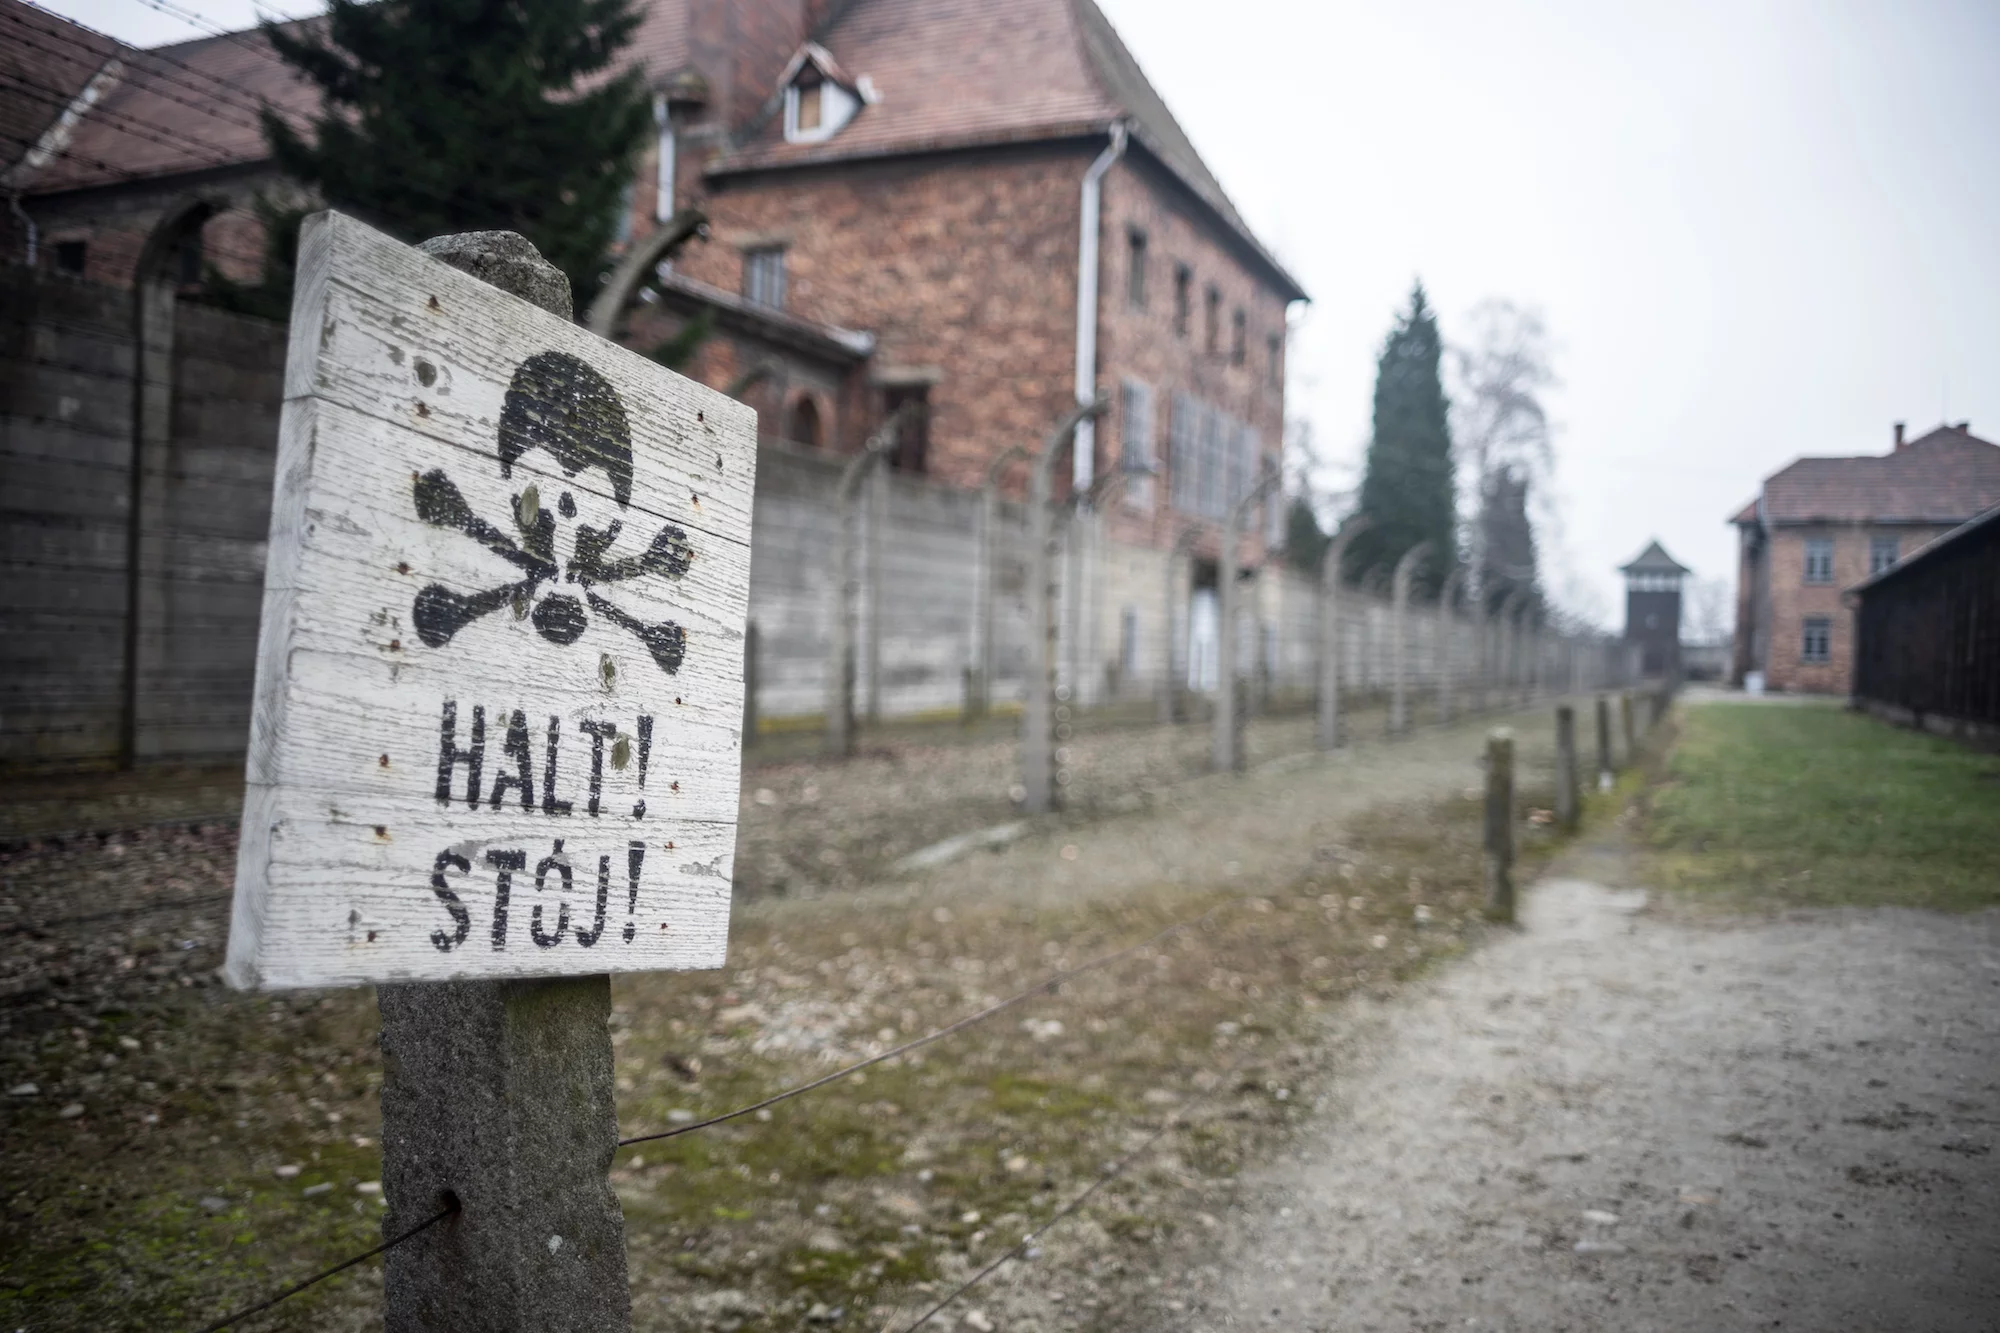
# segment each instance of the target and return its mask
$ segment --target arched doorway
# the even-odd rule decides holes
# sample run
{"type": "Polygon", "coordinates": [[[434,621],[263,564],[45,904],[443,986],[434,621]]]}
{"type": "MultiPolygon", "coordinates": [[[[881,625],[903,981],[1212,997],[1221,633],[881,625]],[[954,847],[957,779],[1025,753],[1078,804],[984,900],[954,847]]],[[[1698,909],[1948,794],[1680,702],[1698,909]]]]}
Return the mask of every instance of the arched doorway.
{"type": "Polygon", "coordinates": [[[796,443],[815,448],[821,447],[823,442],[821,418],[817,404],[810,395],[801,395],[793,403],[786,424],[786,437],[796,443]]]}

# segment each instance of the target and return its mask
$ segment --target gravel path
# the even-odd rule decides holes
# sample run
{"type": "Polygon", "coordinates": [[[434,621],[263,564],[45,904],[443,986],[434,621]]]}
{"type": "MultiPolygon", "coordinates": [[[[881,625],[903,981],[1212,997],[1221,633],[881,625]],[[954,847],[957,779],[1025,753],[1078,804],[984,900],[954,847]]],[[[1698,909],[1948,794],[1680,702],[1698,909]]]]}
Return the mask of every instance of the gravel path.
{"type": "Polygon", "coordinates": [[[1664,910],[1621,882],[1618,854],[1600,847],[1527,895],[1523,929],[1386,1003],[1358,999],[1340,1018],[1349,1066],[1293,1155],[1245,1182],[1250,1203],[1218,1231],[1221,1265],[1160,1296],[1153,1326],[1192,1329],[1619,1329],[1993,1330],[2000,1320],[2000,912],[1955,918],[1892,908],[1721,920],[1664,910]]]}

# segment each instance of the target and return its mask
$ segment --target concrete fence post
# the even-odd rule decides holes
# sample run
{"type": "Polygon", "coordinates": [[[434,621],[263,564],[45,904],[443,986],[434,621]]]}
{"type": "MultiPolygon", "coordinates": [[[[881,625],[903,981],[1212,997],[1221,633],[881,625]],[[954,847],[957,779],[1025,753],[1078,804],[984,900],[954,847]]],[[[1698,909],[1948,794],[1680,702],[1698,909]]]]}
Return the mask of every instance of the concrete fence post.
{"type": "Polygon", "coordinates": [[[1487,744],[1484,837],[1485,914],[1491,921],[1511,923],[1515,918],[1515,898],[1512,870],[1514,855],[1514,747],[1511,729],[1502,727],[1490,731],[1487,744]]]}
{"type": "Polygon", "coordinates": [[[1628,765],[1636,762],[1638,749],[1632,693],[1628,690],[1620,691],[1619,704],[1622,736],[1625,748],[1626,760],[1628,765]]]}
{"type": "MultiPolygon", "coordinates": [[[[847,460],[835,485],[834,502],[836,533],[832,619],[827,667],[825,750],[834,757],[852,757],[857,745],[854,704],[856,667],[855,625],[858,584],[856,569],[856,525],[857,493],[862,482],[894,442],[907,409],[896,411],[864,443],[862,450],[847,460]]],[[[879,621],[879,606],[873,616],[879,621]]]]}
{"type": "Polygon", "coordinates": [[[1055,808],[1061,799],[1057,728],[1068,726],[1067,694],[1059,701],[1056,677],[1058,644],[1057,640],[1055,539],[1051,513],[1052,469],[1071,443],[1080,420],[1102,414],[1106,404],[1103,399],[1067,411],[1032,463],[1029,514],[1029,671],[1020,750],[1025,811],[1040,814],[1055,808]]]}
{"type": "Polygon", "coordinates": [[[1600,789],[1608,789],[1614,778],[1615,772],[1613,756],[1609,704],[1607,697],[1600,693],[1595,698],[1595,721],[1598,782],[1600,789]]]}
{"type": "Polygon", "coordinates": [[[1165,598],[1162,609],[1162,674],[1156,701],[1156,721],[1163,725],[1174,723],[1177,716],[1176,700],[1186,671],[1177,671],[1175,647],[1178,640],[1175,630],[1180,599],[1179,569],[1201,532],[1201,526],[1190,524],[1182,529],[1168,554],[1165,565],[1164,590],[1165,598]]]}
{"type": "Polygon", "coordinates": [[[1560,704],[1556,710],[1556,815],[1558,826],[1565,832],[1574,832],[1579,822],[1580,801],[1574,708],[1568,704],[1560,704]]]}
{"type": "Polygon", "coordinates": [[[1453,609],[1456,597],[1463,585],[1466,571],[1465,566],[1459,564],[1451,570],[1441,588],[1438,603],[1437,624],[1438,715],[1441,725],[1453,721],[1453,692],[1456,655],[1454,649],[1457,627],[1457,618],[1453,609]]]}
{"type": "Polygon", "coordinates": [[[1239,626],[1238,547],[1244,516],[1281,478],[1280,472],[1268,471],[1237,502],[1227,507],[1218,562],[1218,675],[1211,761],[1214,772],[1242,772],[1248,760],[1243,749],[1239,718],[1244,711],[1236,684],[1236,651],[1239,626]]]}
{"type": "Polygon", "coordinates": [[[978,640],[975,661],[966,689],[966,710],[968,721],[986,717],[992,708],[994,683],[997,672],[996,612],[999,584],[999,488],[1005,468],[1028,453],[1018,444],[1009,446],[989,463],[982,485],[979,518],[978,572],[975,584],[975,631],[978,640]]]}
{"type": "MultiPolygon", "coordinates": [[[[410,982],[379,985],[385,1236],[407,1229],[455,1201],[456,1216],[388,1252],[384,1266],[385,1329],[393,1333],[536,1333],[555,1331],[617,1333],[630,1328],[630,1296],[622,1212],[607,1177],[617,1142],[609,976],[603,974],[538,980],[410,982]]],[[[491,232],[439,237],[420,247],[430,256],[568,319],[573,314],[567,280],[517,235],[491,232]]]]}
{"type": "Polygon", "coordinates": [[[1410,588],[1416,564],[1428,556],[1432,543],[1425,541],[1417,544],[1404,553],[1395,566],[1391,581],[1392,593],[1392,673],[1389,730],[1392,735],[1400,735],[1409,728],[1408,690],[1409,685],[1408,606],[1410,588]]]}
{"type": "Polygon", "coordinates": [[[1317,596],[1319,611],[1316,663],[1317,745],[1320,750],[1333,750],[1340,742],[1340,700],[1341,678],[1340,659],[1345,647],[1340,627],[1340,602],[1341,568],[1349,543],[1371,524],[1367,516],[1353,516],[1346,521],[1324,551],[1320,563],[1317,596]]]}
{"type": "MultiPolygon", "coordinates": [[[[867,720],[872,726],[880,721],[882,714],[882,651],[885,603],[885,535],[889,494],[888,471],[882,466],[869,470],[865,524],[867,547],[866,568],[867,586],[865,707],[867,720]]],[[[895,441],[893,433],[881,456],[895,441]]]]}

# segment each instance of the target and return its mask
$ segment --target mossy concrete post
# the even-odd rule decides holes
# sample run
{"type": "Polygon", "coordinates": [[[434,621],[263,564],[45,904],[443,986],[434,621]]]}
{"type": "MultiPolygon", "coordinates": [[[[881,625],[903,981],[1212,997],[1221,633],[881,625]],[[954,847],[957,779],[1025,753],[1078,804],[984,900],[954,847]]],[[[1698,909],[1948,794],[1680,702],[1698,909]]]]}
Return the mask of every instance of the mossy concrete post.
{"type": "Polygon", "coordinates": [[[1427,540],[1409,548],[1397,562],[1392,577],[1392,689],[1389,730],[1392,735],[1401,734],[1409,728],[1408,690],[1410,669],[1408,643],[1408,607],[1410,588],[1416,565],[1428,556],[1431,544],[1427,540]]]}
{"type": "Polygon", "coordinates": [[[1052,471],[1059,458],[1071,445],[1079,422],[1102,414],[1107,403],[1102,398],[1066,411],[1033,461],[1030,477],[1029,509],[1028,630],[1029,666],[1020,754],[1024,812],[1037,815],[1058,808],[1067,779],[1065,739],[1069,728],[1069,691],[1057,685],[1057,652],[1058,646],[1056,542],[1051,513],[1052,471]]]}
{"type": "Polygon", "coordinates": [[[1512,870],[1514,855],[1514,747],[1511,729],[1502,727],[1490,731],[1487,744],[1484,837],[1485,915],[1491,920],[1511,923],[1515,918],[1515,898],[1512,870]]]}
{"type": "Polygon", "coordinates": [[[1576,740],[1575,713],[1572,705],[1562,704],[1556,707],[1556,751],[1557,781],[1555,813],[1559,827],[1565,832],[1573,832],[1578,825],[1580,799],[1576,740]]]}
{"type": "Polygon", "coordinates": [[[1595,700],[1597,767],[1599,785],[1601,789],[1610,787],[1615,771],[1613,760],[1609,702],[1605,695],[1599,693],[1595,700]]]}
{"type": "Polygon", "coordinates": [[[1634,706],[1631,691],[1621,691],[1619,698],[1622,736],[1625,747],[1626,762],[1630,764],[1636,761],[1637,751],[1637,734],[1635,728],[1634,706]]]}
{"type": "MultiPolygon", "coordinates": [[[[622,1212],[607,1177],[617,1142],[607,974],[533,980],[413,982],[380,985],[384,1234],[396,1234],[455,1204],[456,1215],[386,1253],[384,1280],[386,1333],[616,1333],[630,1328],[630,1300],[622,1212]]],[[[568,282],[527,241],[511,232],[443,236],[421,247],[429,255],[567,319],[573,316],[568,282]]]]}
{"type": "Polygon", "coordinates": [[[1316,661],[1317,747],[1322,750],[1332,750],[1340,744],[1340,691],[1342,686],[1341,657],[1346,647],[1340,625],[1340,589],[1345,553],[1349,545],[1372,521],[1363,514],[1349,517],[1324,551],[1320,567],[1317,599],[1319,608],[1316,661]]]}

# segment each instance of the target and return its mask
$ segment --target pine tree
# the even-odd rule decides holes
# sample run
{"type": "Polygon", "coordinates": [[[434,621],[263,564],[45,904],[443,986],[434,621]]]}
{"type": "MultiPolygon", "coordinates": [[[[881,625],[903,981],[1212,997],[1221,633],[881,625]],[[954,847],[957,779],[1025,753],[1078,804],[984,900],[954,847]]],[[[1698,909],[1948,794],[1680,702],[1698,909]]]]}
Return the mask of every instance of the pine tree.
{"type": "Polygon", "coordinates": [[[572,280],[580,308],[594,288],[652,112],[642,75],[635,67],[606,78],[640,21],[629,0],[333,0],[324,22],[289,31],[269,23],[263,30],[280,56],[319,88],[324,103],[309,140],[267,109],[262,124],[277,163],[287,175],[325,201],[413,242],[449,232],[502,229],[520,232],[572,280]]]}
{"type": "Polygon", "coordinates": [[[1439,378],[1441,347],[1435,318],[1420,282],[1413,288],[1409,308],[1388,336],[1380,356],[1373,408],[1373,429],[1357,512],[1370,518],[1371,526],[1355,538],[1346,555],[1346,574],[1351,580],[1393,563],[1418,542],[1434,543],[1419,582],[1434,588],[1456,559],[1454,478],[1447,401],[1439,378]]]}
{"type": "Polygon", "coordinates": [[[1321,527],[1311,504],[1305,495],[1293,496],[1287,515],[1287,536],[1284,550],[1287,561],[1300,573],[1310,576],[1317,574],[1330,539],[1321,527]]]}

